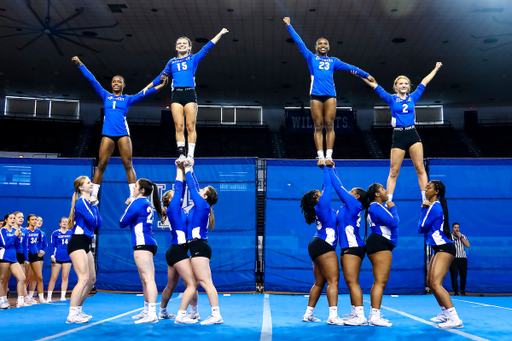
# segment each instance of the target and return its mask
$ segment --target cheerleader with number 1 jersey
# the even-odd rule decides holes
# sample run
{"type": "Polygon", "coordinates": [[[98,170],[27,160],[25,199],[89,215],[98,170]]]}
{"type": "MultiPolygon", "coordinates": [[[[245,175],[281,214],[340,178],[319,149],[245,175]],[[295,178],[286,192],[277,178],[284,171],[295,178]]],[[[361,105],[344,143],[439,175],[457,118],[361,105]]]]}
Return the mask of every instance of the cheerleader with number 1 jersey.
{"type": "Polygon", "coordinates": [[[132,162],[132,144],[129,130],[126,118],[127,113],[131,105],[156,92],[166,85],[166,79],[154,89],[144,93],[140,92],[135,95],[123,95],[123,90],[126,84],[124,78],[118,75],[114,76],[111,83],[112,89],[112,93],[105,90],[80,60],[76,55],[72,59],[103,100],[104,106],[104,118],[101,145],[100,145],[98,166],[94,174],[93,183],[94,183],[92,197],[97,198],[106,168],[117,143],[122,160],[127,176],[130,192],[130,197],[127,203],[132,200],[132,193],[136,180],[136,176],[132,162]]]}
{"type": "Polygon", "coordinates": [[[162,216],[162,210],[158,193],[158,186],[154,183],[146,179],[139,179],[135,185],[133,193],[135,198],[127,208],[120,220],[120,228],[130,227],[132,239],[132,247],[134,250],[134,259],[142,282],[145,304],[144,312],[136,317],[135,324],[148,323],[157,323],[158,319],[156,312],[156,303],[158,292],[155,280],[155,271],[153,259],[157,251],[157,244],[152,231],[152,227],[154,220],[155,210],[159,216],[162,216]]]}
{"type": "Polygon", "coordinates": [[[415,91],[411,94],[411,84],[409,78],[403,75],[396,78],[393,87],[395,94],[392,95],[388,93],[374,80],[362,79],[380,95],[389,105],[392,115],[392,120],[391,124],[394,130],[393,133],[390,160],[390,171],[387,182],[388,200],[392,201],[397,179],[406,152],[408,150],[416,171],[423,201],[426,200],[424,188],[427,184],[428,180],[424,165],[423,154],[423,148],[421,140],[415,128],[415,106],[429,82],[433,79],[437,72],[441,67],[443,63],[438,62],[432,72],[425,77],[415,91]]]}
{"type": "Polygon", "coordinates": [[[319,38],[316,43],[315,49],[316,55],[309,51],[304,43],[291,25],[289,16],[282,19],[286,25],[288,30],[303,56],[306,58],[311,76],[310,98],[311,114],[315,125],[314,138],[317,150],[318,166],[324,164],[333,166],[332,158],[333,148],[335,139],[334,124],[336,113],[336,94],[333,76],[334,70],[342,70],[349,71],[361,77],[367,78],[372,81],[374,80],[367,72],[363,71],[356,67],[345,63],[334,57],[326,56],[330,48],[328,40],[324,38],[319,38]],[[323,132],[324,124],[326,131],[326,146],[327,148],[325,156],[323,149],[323,132]]]}
{"type": "Polygon", "coordinates": [[[52,264],[52,272],[50,281],[48,287],[47,301],[51,302],[54,288],[60,272],[62,268],[61,294],[60,301],[65,301],[68,283],[69,275],[71,268],[71,259],[68,254],[67,247],[72,236],[72,231],[67,229],[68,221],[68,217],[62,217],[60,221],[60,229],[55,230],[52,234],[50,240],[50,252],[52,264]]]}
{"type": "Polygon", "coordinates": [[[315,282],[310,291],[308,304],[306,312],[303,317],[303,322],[316,322],[321,320],[314,316],[313,312],[327,281],[327,296],[329,307],[329,315],[327,323],[333,325],[344,325],[337,312],[339,273],[338,258],[335,251],[338,240],[338,236],[336,222],[336,213],[331,207],[332,184],[331,183],[330,173],[333,171],[333,167],[321,166],[323,174],[323,191],[315,190],[309,192],[304,195],[301,200],[301,207],[307,224],[315,223],[317,230],[308,247],[309,254],[313,263],[313,270],[315,282]]]}

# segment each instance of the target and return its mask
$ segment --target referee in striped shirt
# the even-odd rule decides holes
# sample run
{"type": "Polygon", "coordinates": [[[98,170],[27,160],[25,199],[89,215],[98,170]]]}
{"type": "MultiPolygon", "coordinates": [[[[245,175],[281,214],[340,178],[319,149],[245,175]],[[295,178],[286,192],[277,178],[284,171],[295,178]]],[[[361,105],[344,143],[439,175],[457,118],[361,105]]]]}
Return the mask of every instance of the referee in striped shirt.
{"type": "Polygon", "coordinates": [[[460,233],[460,225],[456,222],[452,224],[452,239],[455,245],[456,251],[456,256],[452,263],[450,267],[450,273],[453,291],[455,296],[466,296],[465,290],[466,284],[467,272],[468,266],[468,262],[465,250],[465,247],[470,247],[470,244],[465,235],[460,233]],[[459,273],[460,275],[460,295],[459,292],[458,280],[457,279],[459,273]]]}

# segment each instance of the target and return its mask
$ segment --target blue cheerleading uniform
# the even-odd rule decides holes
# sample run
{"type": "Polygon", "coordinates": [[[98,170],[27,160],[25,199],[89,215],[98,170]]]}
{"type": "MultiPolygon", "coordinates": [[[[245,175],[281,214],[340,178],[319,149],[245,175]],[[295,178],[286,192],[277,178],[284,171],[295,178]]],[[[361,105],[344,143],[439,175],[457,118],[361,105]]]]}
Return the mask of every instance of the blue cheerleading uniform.
{"type": "Polygon", "coordinates": [[[28,251],[28,253],[33,254],[37,254],[41,249],[42,251],[42,234],[40,230],[38,229],[34,229],[36,230],[32,231],[27,228],[28,251]]]}
{"type": "Polygon", "coordinates": [[[94,236],[94,232],[95,228],[100,228],[102,224],[102,221],[97,205],[91,206],[89,202],[82,197],[80,197],[77,201],[75,205],[74,222],[74,226],[72,230],[72,235],[84,235],[92,239],[94,236]]]}
{"type": "Polygon", "coordinates": [[[338,241],[338,232],[336,226],[336,212],[330,207],[331,199],[332,186],[329,173],[332,172],[332,168],[329,168],[323,165],[322,169],[324,181],[322,194],[315,208],[316,216],[317,216],[316,223],[317,233],[313,236],[323,240],[329,244],[335,249],[338,241]]]}
{"type": "Polygon", "coordinates": [[[215,44],[210,41],[196,54],[190,54],[182,58],[173,57],[167,64],[165,68],[153,82],[155,86],[162,82],[160,76],[170,76],[172,73],[172,89],[179,87],[182,88],[195,88],[195,73],[199,63],[206,55],[215,44]]]}
{"type": "Polygon", "coordinates": [[[363,208],[361,202],[349,193],[343,186],[337,174],[336,170],[333,169],[330,173],[332,184],[339,197],[344,204],[339,209],[337,213],[337,223],[340,247],[343,249],[353,247],[364,247],[365,245],[359,234],[361,215],[363,208]]]}
{"type": "Polygon", "coordinates": [[[421,213],[418,225],[418,232],[424,234],[426,238],[427,245],[432,246],[444,245],[449,243],[454,244],[445,234],[443,229],[444,219],[444,215],[442,207],[440,202],[436,201],[431,205],[427,208],[423,207],[421,209],[421,213]]]}
{"type": "Polygon", "coordinates": [[[375,88],[375,90],[379,95],[383,99],[387,102],[390,108],[392,115],[392,126],[397,128],[402,127],[407,127],[411,126],[415,124],[415,107],[416,103],[419,99],[425,89],[424,85],[421,83],[413,93],[407,95],[406,99],[402,99],[398,96],[396,94],[392,95],[386,92],[380,85],[375,88]]]}
{"type": "Polygon", "coordinates": [[[191,197],[194,203],[194,205],[189,212],[187,226],[187,236],[188,240],[199,239],[207,240],[208,238],[210,206],[206,201],[199,193],[199,186],[194,174],[192,171],[186,173],[186,182],[190,192],[191,197]]]}
{"type": "Polygon", "coordinates": [[[376,202],[372,202],[369,207],[368,214],[368,220],[372,233],[379,235],[387,239],[396,247],[398,238],[398,227],[400,220],[398,215],[396,205],[388,209],[387,207],[380,204],[376,202]]]}
{"type": "Polygon", "coordinates": [[[182,210],[181,201],[185,192],[185,187],[183,181],[176,180],[174,188],[174,195],[170,202],[166,212],[168,219],[172,238],[171,243],[175,245],[187,244],[187,216],[183,209],[182,210]]]}
{"type": "Polygon", "coordinates": [[[16,250],[21,242],[19,237],[15,235],[16,228],[12,228],[11,233],[7,228],[3,227],[0,230],[0,260],[1,260],[13,263],[17,262],[16,250]]]}
{"type": "Polygon", "coordinates": [[[154,218],[154,210],[147,197],[142,197],[136,199],[130,203],[120,220],[120,228],[130,227],[132,238],[132,248],[141,245],[157,245],[152,229],[154,218]]]}
{"type": "Polygon", "coordinates": [[[290,24],[287,28],[296,44],[298,45],[300,51],[306,59],[311,76],[311,80],[310,95],[325,96],[336,96],[335,86],[333,76],[334,69],[335,70],[356,71],[358,76],[366,78],[370,75],[366,72],[352,65],[345,63],[334,57],[324,57],[316,55],[309,51],[304,43],[290,24]]]}
{"type": "Polygon", "coordinates": [[[21,242],[17,243],[16,249],[16,253],[18,253],[23,254],[26,261],[28,261],[28,240],[27,236],[28,230],[25,228],[21,227],[20,230],[21,233],[19,239],[20,237],[20,241],[21,242]]]}
{"type": "Polygon", "coordinates": [[[135,95],[123,95],[117,96],[106,91],[84,65],[78,67],[93,86],[96,91],[101,97],[104,103],[104,118],[102,134],[108,136],[116,137],[119,136],[128,136],[130,135],[126,117],[128,111],[131,105],[152,94],[158,91],[154,88],[147,90],[145,94],[141,92],[135,95]]]}
{"type": "Polygon", "coordinates": [[[67,252],[67,246],[72,236],[72,231],[67,229],[66,233],[62,233],[60,229],[56,229],[52,234],[50,240],[50,254],[55,257],[55,260],[61,262],[66,262],[71,260],[67,252]]]}

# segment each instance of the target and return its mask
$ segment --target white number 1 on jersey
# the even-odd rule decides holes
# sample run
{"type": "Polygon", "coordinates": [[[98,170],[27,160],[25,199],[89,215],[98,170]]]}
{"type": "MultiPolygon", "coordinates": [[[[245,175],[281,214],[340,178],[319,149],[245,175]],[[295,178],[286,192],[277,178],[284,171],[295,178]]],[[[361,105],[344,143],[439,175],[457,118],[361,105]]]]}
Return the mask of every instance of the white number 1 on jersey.
{"type": "Polygon", "coordinates": [[[116,103],[116,101],[113,101],[113,109],[115,109],[116,103]]]}

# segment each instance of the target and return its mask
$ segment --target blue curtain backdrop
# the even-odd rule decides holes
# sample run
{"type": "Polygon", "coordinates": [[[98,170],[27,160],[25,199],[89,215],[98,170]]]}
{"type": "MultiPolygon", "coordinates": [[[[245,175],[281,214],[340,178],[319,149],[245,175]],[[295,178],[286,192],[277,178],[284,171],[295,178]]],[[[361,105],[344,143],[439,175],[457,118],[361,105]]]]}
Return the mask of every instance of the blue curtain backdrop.
{"type": "MultiPolygon", "coordinates": [[[[208,241],[212,249],[213,255],[210,263],[214,283],[218,291],[255,291],[254,267],[255,261],[256,217],[255,211],[256,201],[255,158],[214,159],[197,159],[195,162],[194,170],[201,187],[212,185],[217,189],[219,198],[214,210],[216,222],[215,229],[208,234],[208,241]]],[[[98,289],[118,291],[142,291],[142,285],[133,259],[133,251],[131,247],[131,234],[129,228],[123,230],[119,226],[119,220],[126,208],[125,201],[129,195],[125,171],[120,159],[115,158],[110,160],[100,192],[100,210],[103,220],[103,225],[99,232],[98,243],[98,276],[96,285],[98,289]]],[[[133,163],[138,178],[146,178],[158,184],[161,196],[165,191],[172,189],[176,175],[176,167],[173,159],[134,159],[133,163]]],[[[171,244],[170,230],[160,227],[156,218],[153,228],[158,244],[158,251],[154,259],[156,270],[156,282],[160,291],[164,289],[167,282],[167,264],[165,258],[165,252],[171,244]]],[[[185,290],[181,281],[176,291],[185,290]]],[[[192,203],[187,195],[187,206],[192,203]]]]}
{"type": "MultiPolygon", "coordinates": [[[[512,159],[429,159],[430,179],[435,179],[443,181],[446,187],[446,195],[448,204],[450,227],[454,221],[460,223],[460,232],[467,236],[471,247],[466,249],[468,260],[468,272],[466,292],[489,293],[512,293],[512,287],[512,232],[508,211],[512,204],[512,159]]],[[[443,284],[450,291],[452,290],[449,273],[443,284]]]]}
{"type": "MultiPolygon", "coordinates": [[[[1,214],[2,218],[8,213],[19,211],[23,213],[25,218],[30,214],[34,214],[43,218],[42,230],[46,235],[49,242],[52,232],[59,228],[60,217],[66,217],[70,214],[71,200],[74,190],[73,184],[75,179],[83,174],[92,178],[93,159],[36,159],[14,158],[0,158],[0,206],[2,210],[1,214]]],[[[44,258],[43,277],[46,291],[51,275],[51,260],[48,253],[44,258]]],[[[69,280],[70,290],[76,282],[76,275],[72,269],[69,280]]],[[[16,289],[16,279],[12,276],[9,285],[12,291],[16,289]]],[[[56,285],[56,290],[60,290],[60,275],[56,285]]],[[[22,226],[28,226],[25,221],[22,226]]]]}
{"type": "MultiPolygon", "coordinates": [[[[304,193],[314,189],[322,189],[323,177],[314,160],[267,160],[266,234],[265,241],[265,289],[269,291],[292,292],[309,292],[314,280],[311,260],[308,253],[308,245],[315,232],[315,226],[306,224],[300,206],[300,200],[304,193]]],[[[424,292],[424,246],[423,237],[417,233],[417,224],[420,211],[421,195],[415,171],[410,160],[404,160],[394,196],[400,219],[398,247],[393,251],[393,262],[390,279],[386,289],[386,294],[402,294],[424,292]]],[[[336,161],[337,172],[344,186],[349,190],[355,187],[361,187],[366,190],[371,183],[378,182],[385,186],[389,170],[389,160],[364,160],[352,161],[336,161]]],[[[364,293],[369,293],[373,282],[370,261],[366,257],[363,262],[360,277],[360,283],[364,293]]],[[[338,209],[342,203],[333,189],[332,198],[332,208],[338,209]]],[[[341,293],[348,293],[348,288],[341,277],[339,288],[341,293]]],[[[364,237],[364,219],[362,219],[360,234],[364,237]]],[[[338,245],[337,251],[338,255],[340,250],[338,245]]]]}

